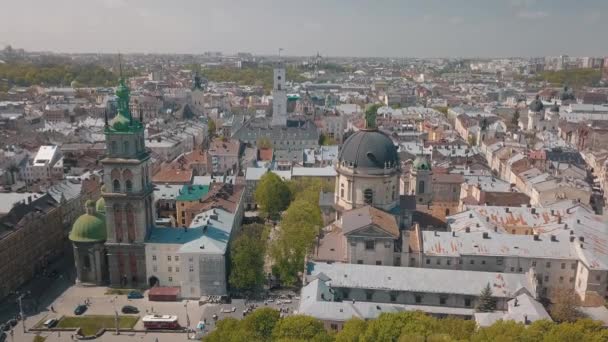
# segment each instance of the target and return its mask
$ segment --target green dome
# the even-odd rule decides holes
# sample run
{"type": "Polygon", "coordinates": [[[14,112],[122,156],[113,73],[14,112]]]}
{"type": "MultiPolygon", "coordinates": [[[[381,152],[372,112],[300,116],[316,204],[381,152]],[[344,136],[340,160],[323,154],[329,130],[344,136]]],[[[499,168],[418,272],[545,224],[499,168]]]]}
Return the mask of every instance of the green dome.
{"type": "Polygon", "coordinates": [[[431,170],[431,166],[427,158],[423,156],[417,156],[413,162],[413,168],[415,168],[417,170],[431,170]]]}
{"type": "Polygon", "coordinates": [[[69,235],[69,239],[74,242],[102,242],[106,240],[106,226],[105,219],[102,215],[94,213],[88,213],[80,216],[75,222],[69,235]]]}
{"type": "Polygon", "coordinates": [[[105,199],[102,197],[100,197],[97,201],[95,205],[96,211],[99,214],[104,214],[105,216],[105,209],[106,211],[105,204],[105,199]]]}

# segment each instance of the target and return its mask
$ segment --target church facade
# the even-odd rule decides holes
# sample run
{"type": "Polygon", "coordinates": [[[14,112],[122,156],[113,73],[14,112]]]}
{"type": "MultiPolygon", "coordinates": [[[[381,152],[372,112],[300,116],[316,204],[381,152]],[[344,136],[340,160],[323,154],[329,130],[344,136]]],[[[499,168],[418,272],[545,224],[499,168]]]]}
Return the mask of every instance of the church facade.
{"type": "Polygon", "coordinates": [[[76,221],[70,235],[75,251],[78,282],[101,284],[107,283],[111,286],[122,287],[145,287],[147,283],[145,257],[145,242],[148,238],[154,223],[153,188],[151,181],[150,156],[145,147],[144,136],[144,126],[141,119],[134,118],[129,109],[129,90],[122,78],[116,90],[118,113],[109,123],[107,116],[104,130],[106,139],[106,157],[101,161],[104,171],[102,197],[94,206],[90,203],[86,207],[87,212],[76,221]]]}

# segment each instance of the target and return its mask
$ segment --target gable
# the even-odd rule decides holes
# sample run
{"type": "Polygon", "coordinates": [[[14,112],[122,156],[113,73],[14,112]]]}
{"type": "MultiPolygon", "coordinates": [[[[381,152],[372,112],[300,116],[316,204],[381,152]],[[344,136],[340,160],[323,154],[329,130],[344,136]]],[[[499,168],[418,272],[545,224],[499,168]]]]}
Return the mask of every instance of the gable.
{"type": "Polygon", "coordinates": [[[347,237],[355,236],[364,237],[387,238],[398,238],[398,236],[394,236],[384,230],[375,224],[371,224],[366,226],[356,229],[344,234],[347,237]]]}

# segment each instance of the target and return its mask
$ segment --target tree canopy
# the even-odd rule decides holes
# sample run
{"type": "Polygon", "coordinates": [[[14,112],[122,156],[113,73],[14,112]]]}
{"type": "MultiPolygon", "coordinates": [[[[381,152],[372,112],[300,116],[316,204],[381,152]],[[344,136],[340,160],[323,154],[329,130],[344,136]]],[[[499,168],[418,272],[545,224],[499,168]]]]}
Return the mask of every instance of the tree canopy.
{"type": "Polygon", "coordinates": [[[255,199],[259,206],[262,216],[271,219],[277,219],[280,213],[289,206],[291,195],[287,185],[279,176],[272,172],[268,172],[262,176],[257,186],[255,193],[255,199]]]}
{"type": "MultiPolygon", "coordinates": [[[[208,68],[200,68],[200,66],[194,65],[190,67],[195,71],[199,72],[200,76],[204,77],[213,82],[233,82],[242,85],[247,85],[260,86],[269,91],[273,88],[273,68],[269,66],[252,67],[234,68],[230,67],[208,68]]],[[[286,67],[286,76],[287,80],[297,82],[303,82],[305,80],[297,69],[292,67],[286,67]]]]}
{"type": "Polygon", "coordinates": [[[118,75],[103,67],[93,64],[50,63],[29,63],[15,62],[11,63],[0,64],[0,79],[7,79],[9,85],[26,86],[40,85],[49,86],[70,86],[74,80],[80,86],[86,87],[105,86],[113,86],[117,84],[118,80],[118,75]]]}
{"type": "Polygon", "coordinates": [[[250,225],[244,225],[232,244],[230,257],[231,265],[229,280],[231,287],[240,291],[252,291],[261,287],[264,283],[265,278],[264,267],[264,260],[266,248],[265,227],[259,224],[252,224],[250,225]]]}
{"type": "Polygon", "coordinates": [[[299,279],[299,274],[302,270],[306,254],[310,251],[319,232],[323,222],[318,204],[314,204],[304,199],[296,199],[289,207],[283,216],[277,236],[273,243],[270,251],[274,262],[274,272],[284,285],[293,285],[297,283],[299,279]]]}
{"type": "Polygon", "coordinates": [[[489,282],[481,293],[479,297],[476,309],[477,312],[493,312],[496,308],[496,304],[495,300],[492,295],[492,291],[489,282]]]}
{"type": "Polygon", "coordinates": [[[356,318],[348,320],[341,331],[327,334],[321,322],[309,316],[298,315],[281,318],[276,310],[269,308],[263,308],[255,311],[240,321],[230,317],[218,322],[217,328],[203,339],[203,341],[327,341],[345,342],[410,341],[432,342],[436,341],[509,342],[513,341],[532,342],[573,342],[584,341],[598,342],[608,340],[608,330],[604,330],[600,322],[583,319],[570,323],[556,323],[544,320],[534,322],[528,325],[511,321],[499,321],[490,326],[477,329],[474,321],[451,318],[435,318],[419,312],[382,313],[377,319],[366,321],[356,318]]]}
{"type": "Polygon", "coordinates": [[[601,79],[601,69],[594,69],[580,68],[578,69],[574,69],[555,71],[543,71],[535,78],[540,81],[545,81],[555,85],[569,85],[576,89],[586,86],[596,86],[601,79]]]}
{"type": "Polygon", "coordinates": [[[209,119],[208,122],[208,133],[210,137],[211,137],[215,136],[216,132],[216,124],[214,120],[213,119],[209,119]]]}

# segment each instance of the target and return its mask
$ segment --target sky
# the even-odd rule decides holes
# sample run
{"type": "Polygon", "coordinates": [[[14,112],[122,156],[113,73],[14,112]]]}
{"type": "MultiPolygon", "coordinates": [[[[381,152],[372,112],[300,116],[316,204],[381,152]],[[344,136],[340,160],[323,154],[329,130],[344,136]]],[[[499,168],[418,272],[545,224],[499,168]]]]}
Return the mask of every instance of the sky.
{"type": "Polygon", "coordinates": [[[286,55],[307,56],[319,53],[324,56],[402,57],[475,57],[554,56],[566,54],[572,56],[608,56],[608,0],[296,0],[0,0],[0,47],[7,44],[32,51],[131,53],[201,53],[207,51],[220,51],[224,53],[249,52],[256,54],[276,54],[280,47],[286,55]]]}

